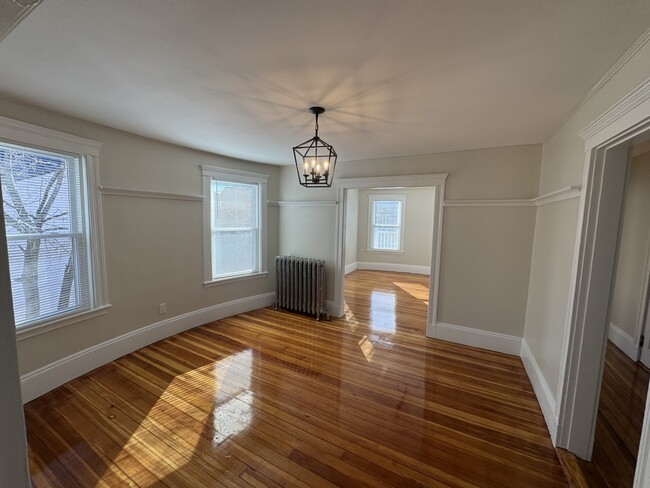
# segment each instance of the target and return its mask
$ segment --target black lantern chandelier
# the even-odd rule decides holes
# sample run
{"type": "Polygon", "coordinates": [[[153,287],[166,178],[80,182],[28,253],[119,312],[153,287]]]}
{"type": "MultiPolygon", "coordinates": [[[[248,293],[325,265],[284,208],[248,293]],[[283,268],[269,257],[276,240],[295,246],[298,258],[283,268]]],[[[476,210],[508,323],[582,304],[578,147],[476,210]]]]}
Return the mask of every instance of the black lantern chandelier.
{"type": "Polygon", "coordinates": [[[318,116],[326,111],[323,107],[314,106],[308,110],[315,115],[315,136],[293,148],[294,158],[299,180],[301,185],[307,187],[331,187],[337,158],[337,154],[332,146],[321,139],[318,135],[319,126],[318,121],[318,116]]]}

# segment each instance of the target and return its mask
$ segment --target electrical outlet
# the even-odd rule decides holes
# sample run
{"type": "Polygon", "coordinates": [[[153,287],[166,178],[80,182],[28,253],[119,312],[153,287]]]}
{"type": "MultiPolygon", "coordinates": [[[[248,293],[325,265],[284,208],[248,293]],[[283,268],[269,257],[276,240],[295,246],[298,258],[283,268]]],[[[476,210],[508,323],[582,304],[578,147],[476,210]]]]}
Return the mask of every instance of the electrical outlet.
{"type": "Polygon", "coordinates": [[[160,303],[159,306],[159,314],[166,314],[167,310],[166,303],[160,303]]]}

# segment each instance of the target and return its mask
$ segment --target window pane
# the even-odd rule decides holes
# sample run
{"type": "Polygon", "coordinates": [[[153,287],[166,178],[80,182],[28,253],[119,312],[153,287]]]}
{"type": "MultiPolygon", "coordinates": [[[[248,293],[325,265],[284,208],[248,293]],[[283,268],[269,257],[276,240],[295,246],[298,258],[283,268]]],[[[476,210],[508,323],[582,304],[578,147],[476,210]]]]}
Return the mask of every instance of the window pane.
{"type": "Polygon", "coordinates": [[[80,163],[77,159],[8,145],[0,145],[0,178],[3,194],[14,311],[17,325],[24,325],[49,317],[64,314],[77,309],[90,307],[89,267],[80,171],[80,163]]]}
{"type": "Polygon", "coordinates": [[[212,249],[213,279],[230,275],[252,273],[258,271],[258,200],[259,186],[255,184],[247,184],[213,180],[212,185],[212,249]]]}
{"type": "Polygon", "coordinates": [[[234,183],[218,181],[213,181],[213,200],[214,204],[213,221],[213,227],[220,229],[229,229],[245,227],[250,228],[257,226],[257,185],[234,183]]]}
{"type": "Polygon", "coordinates": [[[373,241],[372,248],[382,250],[399,250],[400,227],[391,226],[374,226],[373,241]]]}
{"type": "Polygon", "coordinates": [[[401,209],[401,201],[374,201],[374,219],[373,223],[376,225],[399,225],[401,209]]]}
{"type": "Polygon", "coordinates": [[[213,273],[215,277],[230,275],[234,274],[251,273],[256,271],[257,241],[256,237],[258,233],[254,230],[248,231],[218,231],[213,234],[213,256],[214,268],[213,273]]]}

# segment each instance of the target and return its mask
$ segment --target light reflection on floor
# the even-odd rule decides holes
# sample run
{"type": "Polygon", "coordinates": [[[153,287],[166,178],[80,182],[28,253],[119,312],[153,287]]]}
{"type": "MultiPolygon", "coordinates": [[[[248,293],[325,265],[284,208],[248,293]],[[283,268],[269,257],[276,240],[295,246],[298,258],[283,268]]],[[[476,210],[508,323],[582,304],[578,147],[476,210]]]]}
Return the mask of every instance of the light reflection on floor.
{"type": "Polygon", "coordinates": [[[362,352],[368,361],[368,362],[372,362],[372,358],[375,352],[374,346],[366,334],[359,342],[359,346],[362,352]]]}
{"type": "Polygon", "coordinates": [[[244,391],[215,409],[213,416],[214,431],[213,442],[217,446],[232,436],[245,431],[252,421],[252,416],[251,405],[253,401],[253,392],[249,391],[244,391]]]}
{"type": "Polygon", "coordinates": [[[359,322],[350,308],[347,302],[348,301],[344,301],[344,318],[348,327],[354,332],[358,328],[359,322]]]}
{"type": "Polygon", "coordinates": [[[395,333],[396,323],[396,315],[395,311],[396,305],[396,297],[394,293],[378,291],[372,291],[370,298],[370,317],[369,324],[372,330],[380,332],[395,333]]]}
{"type": "Polygon", "coordinates": [[[216,445],[220,444],[230,437],[246,430],[252,420],[251,406],[253,399],[253,394],[250,390],[253,364],[253,357],[251,348],[219,361],[215,365],[215,377],[217,381],[215,387],[215,405],[213,411],[213,425],[214,429],[213,442],[216,445]]]}

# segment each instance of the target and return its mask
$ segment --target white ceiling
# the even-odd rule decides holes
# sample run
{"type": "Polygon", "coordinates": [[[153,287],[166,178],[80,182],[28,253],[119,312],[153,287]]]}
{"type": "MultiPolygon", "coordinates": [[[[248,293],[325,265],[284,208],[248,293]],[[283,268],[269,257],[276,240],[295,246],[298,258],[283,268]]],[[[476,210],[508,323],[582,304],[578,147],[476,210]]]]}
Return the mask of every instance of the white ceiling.
{"type": "Polygon", "coordinates": [[[328,109],[321,119],[321,137],[336,147],[340,161],[541,142],[547,139],[615,61],[650,27],[650,2],[646,0],[273,0],[46,0],[0,43],[0,95],[23,100],[46,108],[146,136],[235,157],[277,164],[292,163],[291,147],[313,136],[313,118],[305,109],[317,103],[328,109]]]}

